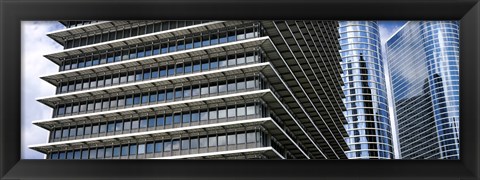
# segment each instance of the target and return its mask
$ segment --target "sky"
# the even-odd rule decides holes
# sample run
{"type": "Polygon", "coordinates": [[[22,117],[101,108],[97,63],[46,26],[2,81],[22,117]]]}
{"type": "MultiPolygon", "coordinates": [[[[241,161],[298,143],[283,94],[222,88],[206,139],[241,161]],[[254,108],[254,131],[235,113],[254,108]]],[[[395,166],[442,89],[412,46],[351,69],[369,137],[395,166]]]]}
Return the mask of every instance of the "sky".
{"type": "MultiPolygon", "coordinates": [[[[21,77],[22,80],[21,85],[21,119],[22,123],[21,128],[21,159],[43,159],[46,157],[41,153],[28,149],[29,145],[48,143],[48,131],[32,124],[32,121],[43,120],[51,118],[52,114],[52,109],[35,100],[40,97],[50,96],[55,94],[55,87],[47,82],[40,79],[40,77],[58,72],[58,66],[42,56],[44,55],[60,51],[64,48],[45,34],[58,30],[66,28],[56,21],[23,21],[21,24],[21,39],[22,43],[21,52],[21,64],[22,62],[21,77]]],[[[378,21],[380,36],[383,45],[387,39],[403,25],[406,21],[378,21]]],[[[389,87],[389,78],[386,78],[387,82],[387,87],[389,87]]],[[[392,123],[394,114],[390,113],[392,123]]],[[[393,108],[389,102],[389,108],[393,108]]],[[[389,92],[389,88],[387,88],[387,95],[389,92]]]]}

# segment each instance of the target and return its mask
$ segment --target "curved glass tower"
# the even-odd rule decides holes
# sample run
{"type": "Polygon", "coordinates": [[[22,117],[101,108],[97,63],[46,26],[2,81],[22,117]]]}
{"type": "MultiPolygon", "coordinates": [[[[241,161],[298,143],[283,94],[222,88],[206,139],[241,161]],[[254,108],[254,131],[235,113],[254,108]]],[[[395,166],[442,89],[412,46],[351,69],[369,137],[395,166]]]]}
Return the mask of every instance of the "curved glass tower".
{"type": "Polygon", "coordinates": [[[391,74],[393,95],[399,133],[399,141],[402,158],[407,159],[459,159],[459,41],[459,23],[455,21],[410,21],[388,40],[386,46],[389,68],[391,74]]]}
{"type": "Polygon", "coordinates": [[[342,76],[344,83],[343,90],[346,97],[344,101],[348,110],[344,112],[346,116],[348,123],[345,127],[350,136],[345,139],[350,148],[346,153],[348,158],[353,159],[390,159],[394,158],[391,130],[389,119],[385,81],[384,69],[381,54],[381,46],[377,22],[373,21],[339,21],[340,42],[341,48],[340,52],[342,60],[342,64],[343,72],[342,76]]]}

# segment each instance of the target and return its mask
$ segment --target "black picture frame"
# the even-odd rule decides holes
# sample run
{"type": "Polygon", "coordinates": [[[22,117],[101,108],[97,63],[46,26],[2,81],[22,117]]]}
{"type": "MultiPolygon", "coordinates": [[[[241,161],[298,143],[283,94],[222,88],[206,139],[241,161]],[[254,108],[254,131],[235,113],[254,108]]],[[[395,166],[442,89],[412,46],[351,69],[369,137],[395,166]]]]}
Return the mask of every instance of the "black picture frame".
{"type": "Polygon", "coordinates": [[[146,179],[313,179],[440,179],[471,180],[480,178],[479,103],[479,81],[480,4],[477,0],[356,0],[243,0],[163,0],[159,1],[139,0],[94,1],[90,0],[0,0],[0,58],[0,179],[7,179],[146,179]],[[58,160],[54,161],[42,160],[20,160],[20,153],[20,106],[20,73],[21,67],[20,22],[24,20],[114,20],[117,19],[204,19],[241,20],[239,19],[300,20],[305,19],[334,20],[460,20],[460,72],[461,160],[291,160],[287,161],[269,160],[132,160],[123,161],[113,160],[96,160],[78,161],[58,160]]]}

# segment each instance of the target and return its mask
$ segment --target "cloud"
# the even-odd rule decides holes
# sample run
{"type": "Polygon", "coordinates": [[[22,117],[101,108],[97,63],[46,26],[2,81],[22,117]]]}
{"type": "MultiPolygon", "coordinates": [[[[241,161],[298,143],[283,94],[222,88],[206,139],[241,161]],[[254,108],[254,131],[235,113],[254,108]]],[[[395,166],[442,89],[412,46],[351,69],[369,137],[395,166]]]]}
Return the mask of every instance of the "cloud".
{"type": "Polygon", "coordinates": [[[28,145],[41,144],[46,143],[48,138],[48,131],[32,124],[32,121],[51,118],[52,109],[36,101],[36,98],[55,94],[55,87],[39,78],[44,75],[54,73],[58,71],[58,66],[43,57],[43,55],[62,50],[63,47],[45,35],[46,33],[64,28],[60,23],[52,21],[23,21],[21,24],[21,80],[21,101],[22,105],[21,110],[21,159],[44,159],[44,154],[28,149],[28,145]]]}

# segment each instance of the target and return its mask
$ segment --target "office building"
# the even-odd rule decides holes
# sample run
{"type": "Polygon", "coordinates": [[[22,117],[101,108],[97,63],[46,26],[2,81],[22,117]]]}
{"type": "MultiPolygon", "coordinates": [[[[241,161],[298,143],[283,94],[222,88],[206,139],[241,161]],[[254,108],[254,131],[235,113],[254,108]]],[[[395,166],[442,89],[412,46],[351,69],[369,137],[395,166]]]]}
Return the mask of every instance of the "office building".
{"type": "Polygon", "coordinates": [[[54,109],[52,118],[32,122],[36,125],[50,131],[48,143],[30,146],[30,148],[46,154],[49,159],[346,159],[347,145],[344,140],[346,136],[343,98],[338,37],[338,23],[333,21],[89,21],[61,21],[67,28],[47,34],[54,40],[64,46],[64,50],[46,55],[47,59],[59,66],[59,72],[40,78],[57,87],[56,95],[38,98],[38,101],[54,109]]]}
{"type": "Polygon", "coordinates": [[[381,46],[379,29],[376,21],[339,21],[339,31],[340,35],[339,42],[341,47],[340,52],[342,61],[341,64],[343,70],[342,77],[344,82],[343,91],[345,95],[344,102],[346,106],[345,116],[348,122],[345,127],[349,135],[346,140],[350,150],[346,152],[349,159],[394,159],[394,154],[392,136],[388,107],[384,68],[381,52],[381,46]]]}
{"type": "Polygon", "coordinates": [[[388,62],[392,85],[394,103],[398,127],[400,151],[403,159],[459,159],[459,58],[459,23],[455,21],[409,21],[402,27],[387,41],[386,48],[388,62]]]}

